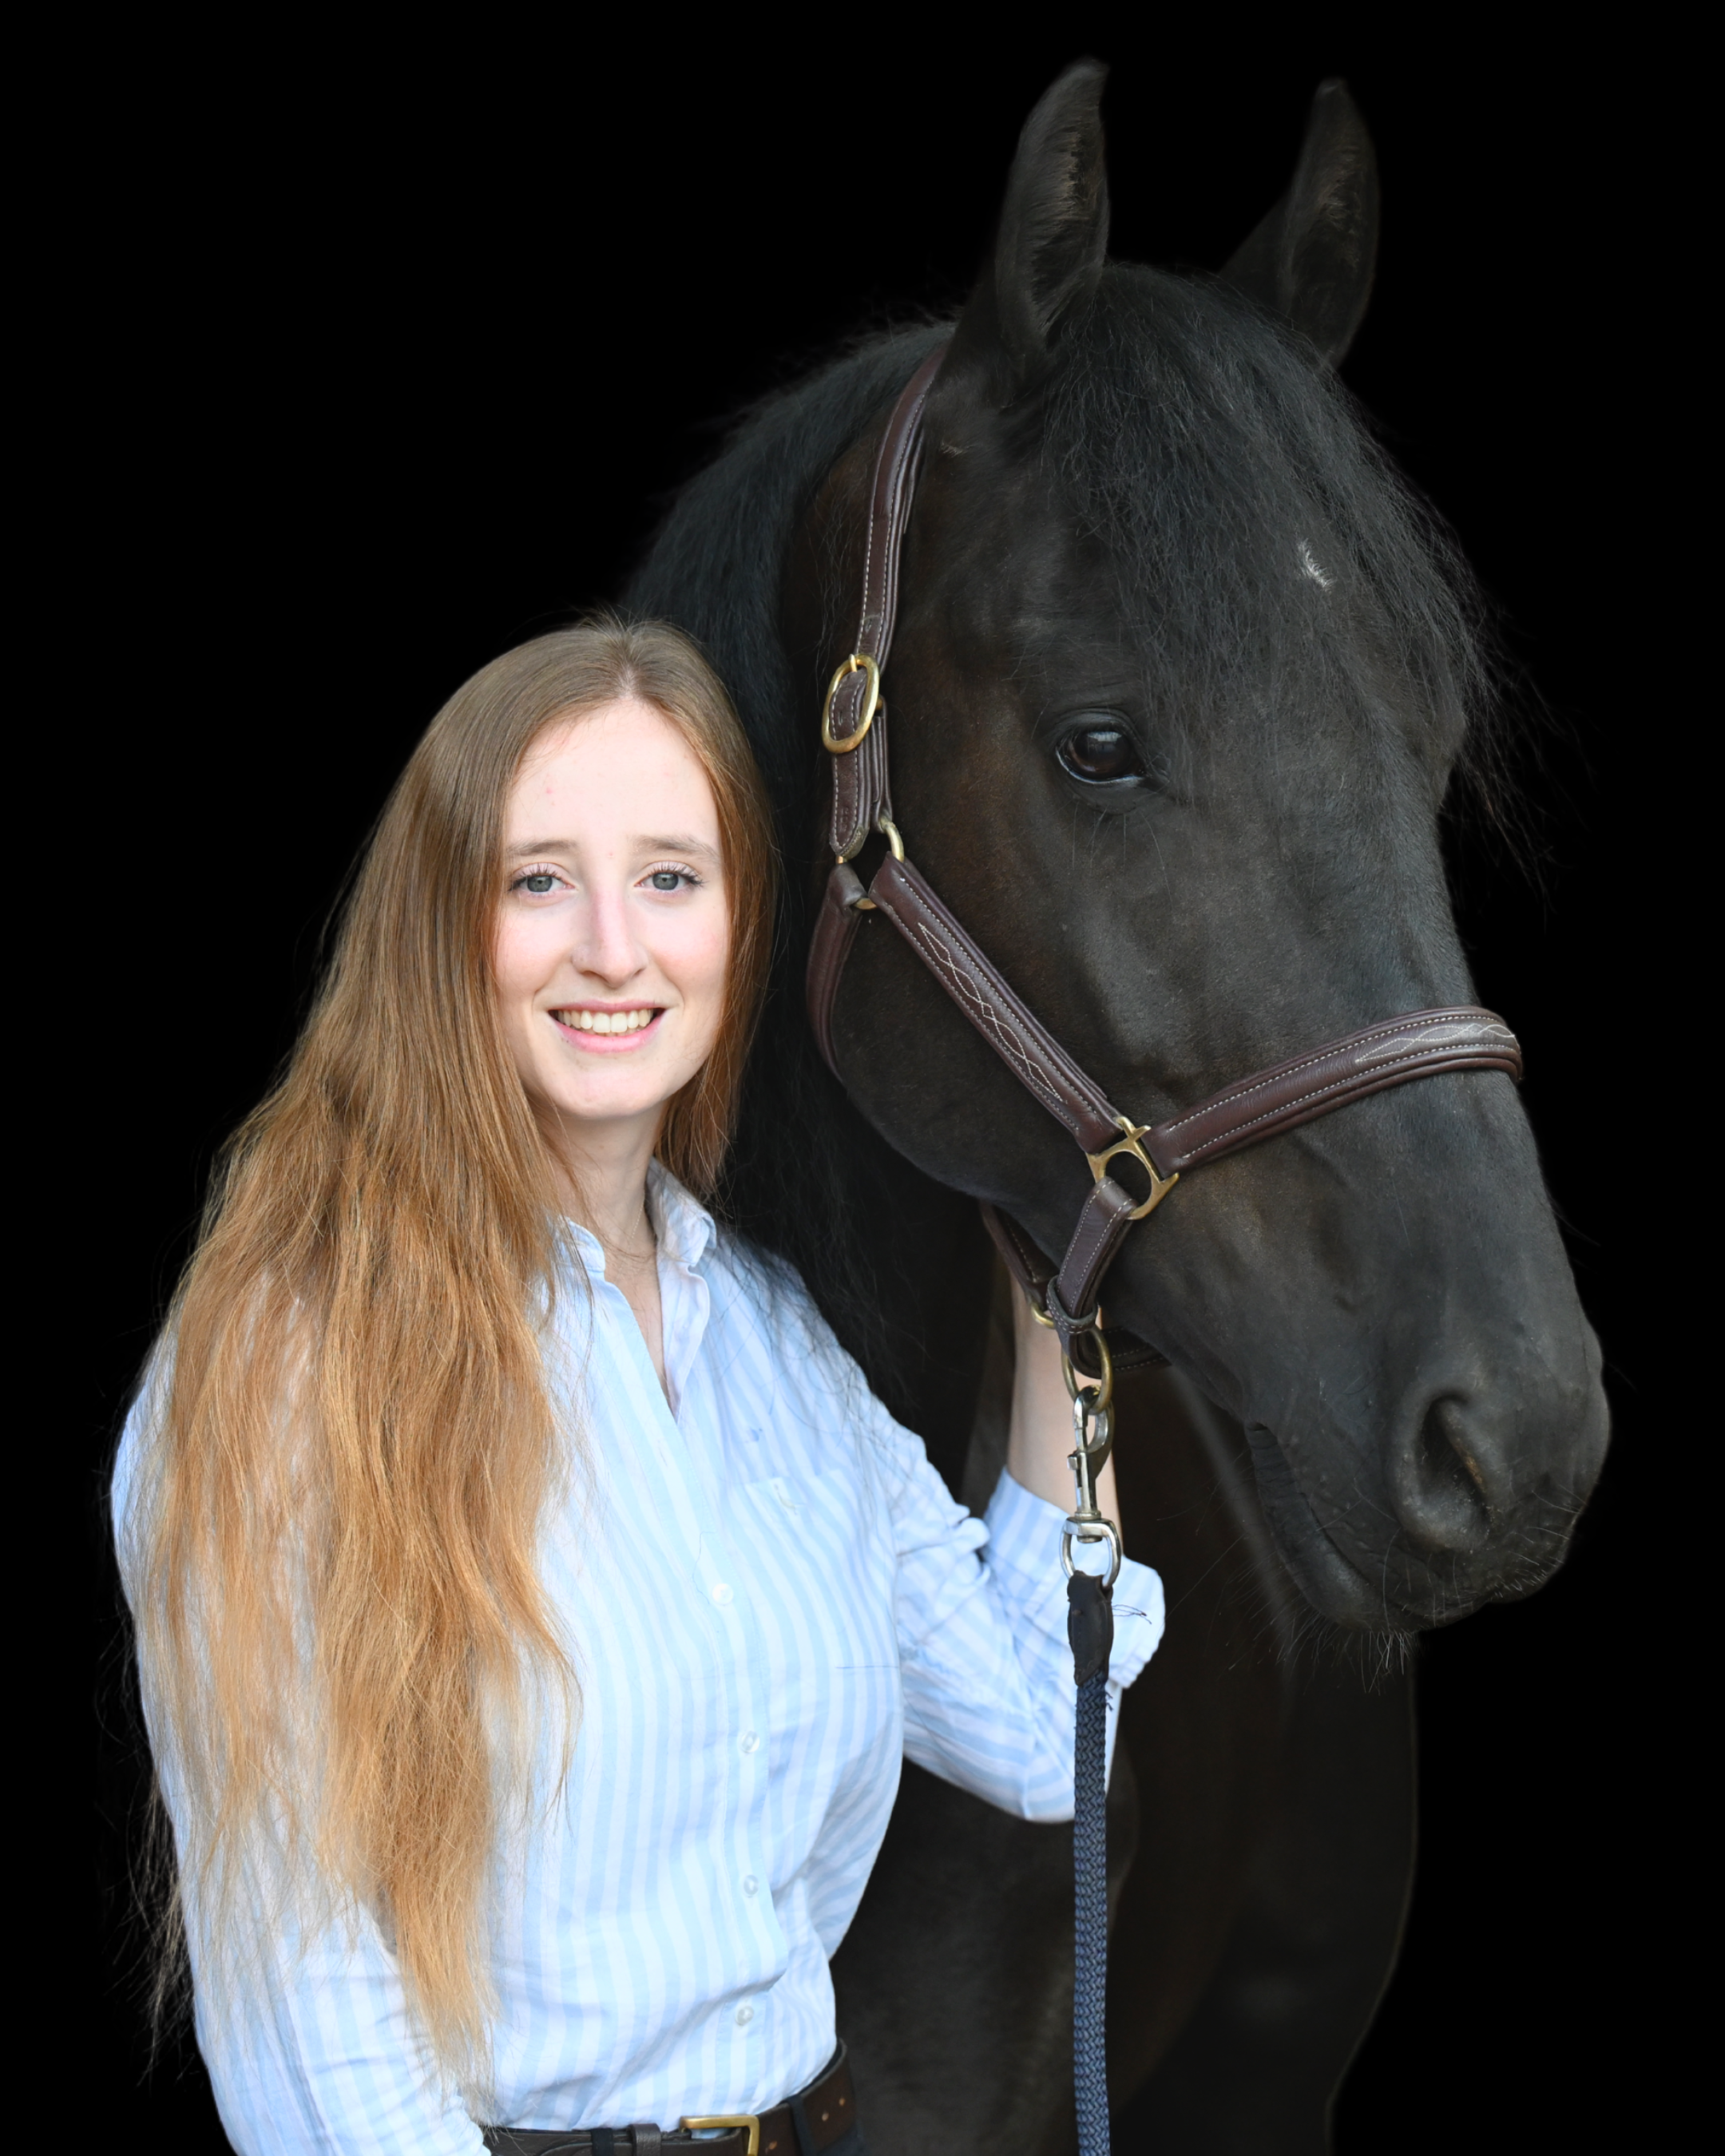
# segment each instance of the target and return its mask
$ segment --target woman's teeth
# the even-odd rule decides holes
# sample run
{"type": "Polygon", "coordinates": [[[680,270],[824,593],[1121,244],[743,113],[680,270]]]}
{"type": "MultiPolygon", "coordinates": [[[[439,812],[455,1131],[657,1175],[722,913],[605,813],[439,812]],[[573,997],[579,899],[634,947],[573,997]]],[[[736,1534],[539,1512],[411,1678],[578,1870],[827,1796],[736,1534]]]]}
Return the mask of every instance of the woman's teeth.
{"type": "Polygon", "coordinates": [[[583,1009],[562,1009],[554,1014],[560,1022],[571,1029],[603,1034],[624,1034],[644,1029],[659,1014],[656,1009],[651,1008],[619,1012],[612,1012],[583,1009]]]}

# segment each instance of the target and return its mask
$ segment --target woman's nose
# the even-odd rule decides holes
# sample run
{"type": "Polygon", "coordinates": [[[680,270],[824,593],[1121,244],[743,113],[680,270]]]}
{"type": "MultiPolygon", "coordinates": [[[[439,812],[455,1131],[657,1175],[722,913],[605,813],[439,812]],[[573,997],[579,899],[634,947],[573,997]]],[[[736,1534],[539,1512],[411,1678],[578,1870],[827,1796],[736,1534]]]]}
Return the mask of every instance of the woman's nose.
{"type": "Polygon", "coordinates": [[[583,917],[572,956],[578,971],[608,983],[619,983],[638,971],[641,962],[622,898],[617,895],[595,894],[583,910],[583,917]]]}

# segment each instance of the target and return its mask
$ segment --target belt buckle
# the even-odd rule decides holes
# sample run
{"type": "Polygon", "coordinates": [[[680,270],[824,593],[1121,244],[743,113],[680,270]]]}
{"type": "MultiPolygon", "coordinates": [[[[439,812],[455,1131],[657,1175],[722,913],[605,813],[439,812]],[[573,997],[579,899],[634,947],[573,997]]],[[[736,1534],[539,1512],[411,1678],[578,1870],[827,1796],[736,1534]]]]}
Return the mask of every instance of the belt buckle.
{"type": "Polygon", "coordinates": [[[685,2116],[680,2121],[680,2127],[685,2130],[746,2128],[747,2131],[746,2156],[760,2156],[760,2119],[757,2114],[727,2114],[721,2115],[685,2116]]]}

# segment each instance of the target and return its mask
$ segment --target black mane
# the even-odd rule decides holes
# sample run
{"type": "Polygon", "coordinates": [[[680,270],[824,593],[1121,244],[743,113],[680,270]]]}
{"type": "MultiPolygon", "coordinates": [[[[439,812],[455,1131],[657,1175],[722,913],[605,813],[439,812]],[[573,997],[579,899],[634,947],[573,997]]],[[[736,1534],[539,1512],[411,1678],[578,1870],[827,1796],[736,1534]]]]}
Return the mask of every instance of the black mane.
{"type": "Polygon", "coordinates": [[[775,964],[720,1209],[731,1224],[762,1249],[789,1262],[888,1404],[906,1414],[916,1393],[921,1343],[889,1316],[891,1299],[842,1229],[870,1203],[921,1178],[860,1118],[818,1058],[804,1013],[802,977],[806,933],[805,869],[816,817],[815,714],[793,678],[778,629],[778,606],[785,558],[793,535],[828,472],[949,326],[923,325],[873,339],[805,382],[762,403],[742,424],[719,458],[685,490],[623,597],[629,612],[673,621],[699,640],[730,690],[768,784],[784,868],[775,964]]]}
{"type": "Polygon", "coordinates": [[[779,638],[778,608],[784,562],[793,534],[829,471],[951,325],[924,325],[870,340],[801,383],[762,402],[742,423],[719,457],[685,490],[624,595],[629,611],[674,621],[699,641],[726,684],[759,760],[774,802],[788,864],[800,859],[812,824],[813,737],[779,638]]]}

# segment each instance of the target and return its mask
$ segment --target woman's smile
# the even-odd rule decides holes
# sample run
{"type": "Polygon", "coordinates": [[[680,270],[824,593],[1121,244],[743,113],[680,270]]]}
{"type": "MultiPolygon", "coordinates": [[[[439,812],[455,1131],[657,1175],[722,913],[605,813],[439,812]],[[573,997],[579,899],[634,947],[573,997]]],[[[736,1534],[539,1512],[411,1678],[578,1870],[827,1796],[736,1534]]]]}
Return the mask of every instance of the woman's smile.
{"type": "Polygon", "coordinates": [[[583,1051],[608,1053],[628,1052],[644,1044],[665,1012],[663,1005],[613,1007],[597,1004],[553,1009],[549,1014],[562,1035],[583,1051]]]}

